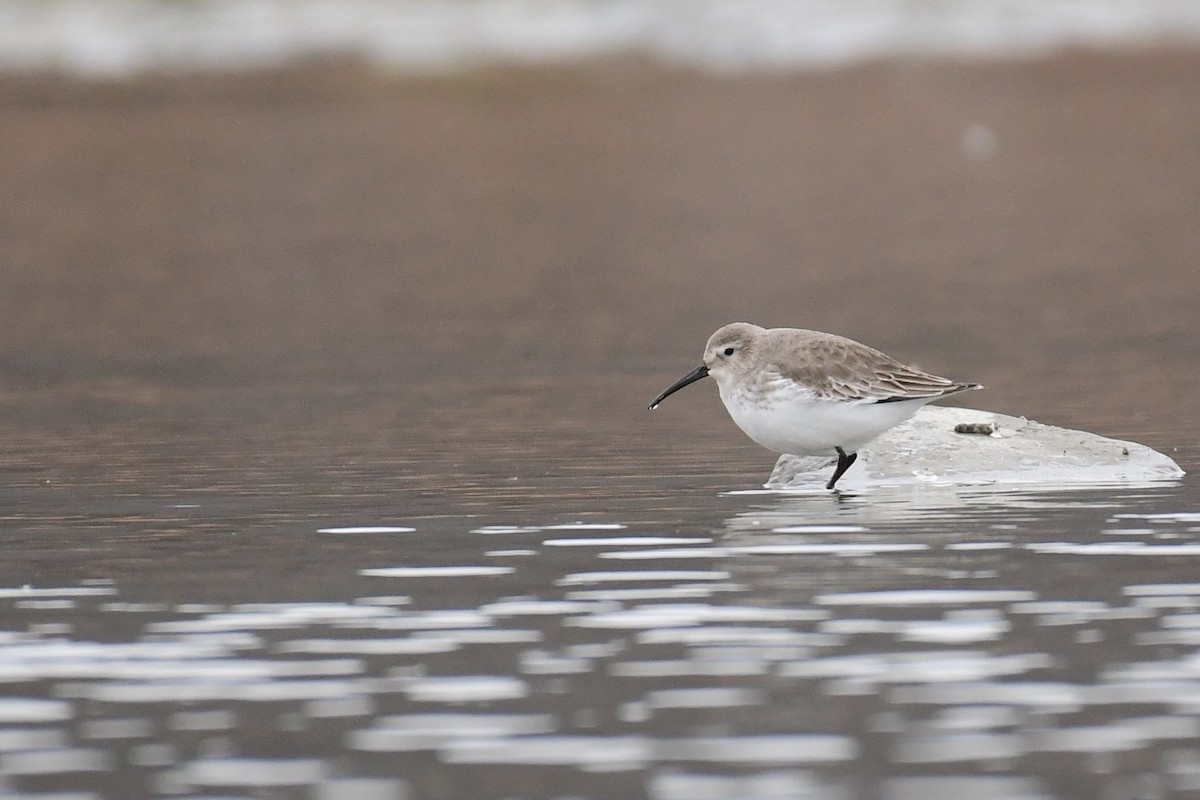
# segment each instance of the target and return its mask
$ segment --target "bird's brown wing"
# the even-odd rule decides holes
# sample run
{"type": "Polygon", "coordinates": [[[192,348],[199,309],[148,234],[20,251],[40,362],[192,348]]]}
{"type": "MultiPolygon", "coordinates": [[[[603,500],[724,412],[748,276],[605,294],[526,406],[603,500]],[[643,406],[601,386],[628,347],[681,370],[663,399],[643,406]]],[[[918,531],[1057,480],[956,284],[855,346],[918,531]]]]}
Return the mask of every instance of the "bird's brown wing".
{"type": "Polygon", "coordinates": [[[842,401],[894,402],[915,399],[940,397],[980,387],[976,384],[958,382],[921,371],[897,361],[884,353],[844,337],[816,332],[805,344],[773,364],[775,372],[807,387],[818,397],[842,401]]]}

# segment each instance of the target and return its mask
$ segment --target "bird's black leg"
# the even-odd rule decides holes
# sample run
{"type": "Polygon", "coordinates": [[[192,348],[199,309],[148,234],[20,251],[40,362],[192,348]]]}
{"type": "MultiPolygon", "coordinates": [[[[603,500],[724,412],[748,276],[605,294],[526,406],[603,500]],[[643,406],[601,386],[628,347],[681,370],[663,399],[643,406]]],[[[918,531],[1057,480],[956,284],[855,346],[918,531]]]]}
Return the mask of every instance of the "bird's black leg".
{"type": "Polygon", "coordinates": [[[855,462],[858,456],[856,452],[848,455],[840,446],[835,448],[838,454],[838,463],[833,475],[827,484],[826,488],[830,490],[834,489],[836,483],[839,479],[855,462]]]}

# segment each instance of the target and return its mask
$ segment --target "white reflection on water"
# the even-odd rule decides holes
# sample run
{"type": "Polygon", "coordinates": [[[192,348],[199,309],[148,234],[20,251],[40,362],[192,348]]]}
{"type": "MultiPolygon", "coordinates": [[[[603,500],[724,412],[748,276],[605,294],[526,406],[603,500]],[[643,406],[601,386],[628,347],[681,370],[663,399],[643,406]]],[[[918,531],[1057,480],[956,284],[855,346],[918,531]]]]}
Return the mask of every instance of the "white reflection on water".
{"type": "Polygon", "coordinates": [[[683,708],[717,708],[758,705],[766,701],[767,695],[764,690],[729,687],[699,687],[701,688],[671,689],[647,692],[645,703],[648,707],[656,709],[683,708]]]}
{"type": "Polygon", "coordinates": [[[1200,555],[1200,543],[1188,544],[1149,544],[1139,541],[1091,543],[1065,542],[1032,543],[1025,545],[1026,549],[1036,553],[1079,555],[1114,556],[1191,556],[1200,555]]]}
{"type": "Polygon", "coordinates": [[[852,737],[836,735],[796,734],[794,735],[678,738],[659,740],[654,743],[654,756],[663,761],[698,761],[708,763],[806,764],[850,761],[859,754],[859,746],[852,737]]]}
{"type": "Polygon", "coordinates": [[[1033,653],[999,656],[983,650],[932,650],[908,652],[890,652],[878,654],[834,656],[813,659],[780,665],[780,675],[791,677],[842,679],[874,684],[891,683],[956,683],[1017,675],[1052,666],[1054,660],[1046,653],[1033,653]]]}
{"type": "Polygon", "coordinates": [[[1200,596],[1200,583],[1181,583],[1177,584],[1158,584],[1127,586],[1123,588],[1123,593],[1128,596],[1137,597],[1154,597],[1165,596],[1169,597],[1200,596]]]}
{"type": "Polygon", "coordinates": [[[575,523],[538,525],[516,525],[500,524],[483,526],[473,529],[473,533],[492,535],[523,533],[532,533],[544,531],[605,531],[626,529],[625,525],[617,523],[588,523],[579,522],[575,523]]]}
{"type": "Polygon", "coordinates": [[[359,527],[339,527],[318,529],[318,533],[337,534],[362,534],[385,533],[411,533],[416,531],[416,528],[406,527],[378,526],[363,526],[359,527]]]}
{"type": "Polygon", "coordinates": [[[425,800],[427,780],[446,787],[446,796],[522,797],[503,767],[559,770],[578,797],[859,797],[865,784],[878,796],[926,798],[965,788],[982,797],[1035,797],[1059,770],[1082,780],[1122,772],[1125,758],[1173,785],[1185,785],[1193,763],[1183,751],[1200,737],[1200,588],[1183,554],[1200,545],[1189,512],[1113,515],[1117,496],[943,493],[917,526],[900,497],[880,492],[871,497],[755,497],[753,509],[732,500],[729,514],[701,524],[589,524],[588,534],[546,538],[544,524],[503,529],[538,546],[499,571],[483,555],[492,539],[472,527],[383,537],[339,566],[360,593],[333,602],[159,603],[113,597],[116,587],[68,587],[0,596],[0,608],[19,623],[0,633],[0,765],[6,780],[67,773],[71,758],[98,773],[135,769],[151,776],[147,796],[225,791],[238,796],[303,786],[316,798],[359,786],[369,796],[425,800]],[[1165,547],[1113,542],[1107,531],[1124,523],[1179,537],[1165,547]],[[96,614],[124,625],[122,641],[93,640],[75,632],[96,614]],[[246,743],[282,742],[269,758],[246,743]],[[718,569],[684,569],[699,558],[718,569]]]}
{"type": "Polygon", "coordinates": [[[324,761],[316,759],[290,759],[202,758],[190,762],[180,772],[179,776],[183,784],[198,787],[253,787],[306,786],[320,781],[329,776],[330,768],[324,761]]]}
{"type": "Polygon", "coordinates": [[[821,543],[769,544],[698,548],[668,548],[638,551],[621,551],[601,553],[600,558],[622,560],[687,559],[720,558],[741,555],[814,555],[865,556],[882,553],[918,551],[927,549],[927,545],[916,543],[870,542],[829,542],[821,543]]]}
{"type": "Polygon", "coordinates": [[[26,586],[10,588],[0,588],[0,600],[16,598],[17,599],[78,597],[87,597],[113,595],[117,593],[115,588],[110,586],[39,587],[26,586]]]}
{"type": "Polygon", "coordinates": [[[13,697],[0,697],[0,724],[16,724],[54,722],[69,720],[74,716],[74,710],[68,702],[59,700],[13,697]]]}
{"type": "Polygon", "coordinates": [[[97,749],[67,747],[43,750],[14,751],[5,754],[0,758],[3,774],[14,777],[68,773],[82,773],[107,772],[113,770],[113,760],[108,752],[97,749]]]}
{"type": "Polygon", "coordinates": [[[556,583],[561,586],[565,586],[620,582],[620,583],[674,581],[722,581],[731,577],[730,573],[724,571],[686,570],[650,570],[646,571],[602,571],[575,573],[569,574],[559,579],[556,583]]]}
{"type": "Polygon", "coordinates": [[[990,603],[1012,603],[1035,600],[1036,596],[1034,592],[1005,590],[973,590],[951,589],[944,590],[923,589],[870,592],[860,592],[825,594],[815,597],[814,602],[820,605],[879,606],[916,605],[956,605],[990,603]]]}
{"type": "Polygon", "coordinates": [[[407,680],[402,688],[411,700],[426,703],[451,703],[455,704],[477,702],[522,699],[528,695],[529,689],[524,680],[508,676],[478,675],[457,675],[442,677],[415,677],[407,680]]]}
{"type": "MultiPolygon", "coordinates": [[[[567,619],[565,625],[588,628],[631,629],[647,630],[659,628],[668,629],[706,625],[706,631],[713,631],[712,623],[746,622],[773,623],[804,622],[826,618],[827,614],[819,610],[766,608],[742,606],[714,606],[707,604],[656,603],[615,611],[600,611],[567,619]]],[[[787,631],[775,631],[779,633],[791,633],[787,631]]]]}
{"type": "Polygon", "coordinates": [[[701,771],[691,774],[682,771],[680,766],[658,771],[647,786],[652,800],[730,800],[737,798],[744,800],[848,800],[856,795],[850,787],[826,780],[808,770],[773,768],[748,774],[730,775],[716,775],[701,771]]]}
{"type": "Polygon", "coordinates": [[[677,545],[682,544],[708,544],[713,541],[711,537],[652,537],[644,536],[640,537],[577,538],[547,539],[541,543],[545,546],[574,547],[641,546],[677,545]]]}
{"type": "Polygon", "coordinates": [[[511,736],[554,733],[557,727],[553,716],[546,714],[523,714],[445,712],[433,714],[412,714],[381,717],[365,729],[352,732],[348,741],[349,746],[359,750],[397,752],[431,750],[463,738],[494,738],[511,736]]]}
{"type": "Polygon", "coordinates": [[[374,568],[359,570],[360,575],[371,577],[394,578],[449,578],[478,577],[504,575],[514,572],[516,568],[505,566],[470,565],[465,566],[405,567],[374,568]]]}
{"type": "Polygon", "coordinates": [[[407,639],[395,638],[369,639],[354,638],[306,639],[284,642],[276,647],[276,652],[283,654],[340,654],[369,656],[400,655],[429,655],[454,651],[461,645],[453,640],[424,637],[407,639]]]}

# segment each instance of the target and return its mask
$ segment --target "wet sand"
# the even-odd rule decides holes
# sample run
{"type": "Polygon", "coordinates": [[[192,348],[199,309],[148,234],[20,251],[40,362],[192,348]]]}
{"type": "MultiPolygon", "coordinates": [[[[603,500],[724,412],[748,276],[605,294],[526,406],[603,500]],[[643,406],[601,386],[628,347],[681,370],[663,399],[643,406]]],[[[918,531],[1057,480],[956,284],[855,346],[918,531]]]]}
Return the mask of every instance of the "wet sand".
{"type": "Polygon", "coordinates": [[[11,76],[0,79],[2,293],[0,297],[0,414],[30,413],[25,392],[44,389],[143,410],[174,386],[239,385],[307,376],[319,382],[410,384],[415,380],[607,374],[655,378],[690,367],[710,329],[733,318],[838,331],[941,372],[989,384],[988,407],[1080,422],[1070,401],[1047,402],[1047,385],[1070,385],[1108,416],[1187,402],[1196,383],[1161,379],[1200,359],[1200,323],[1195,312],[1200,258],[1200,52],[1143,50],[1004,63],[885,62],[825,73],[717,78],[635,62],[418,79],[381,75],[351,66],[315,65],[282,73],[148,78],[121,85],[11,76]]]}

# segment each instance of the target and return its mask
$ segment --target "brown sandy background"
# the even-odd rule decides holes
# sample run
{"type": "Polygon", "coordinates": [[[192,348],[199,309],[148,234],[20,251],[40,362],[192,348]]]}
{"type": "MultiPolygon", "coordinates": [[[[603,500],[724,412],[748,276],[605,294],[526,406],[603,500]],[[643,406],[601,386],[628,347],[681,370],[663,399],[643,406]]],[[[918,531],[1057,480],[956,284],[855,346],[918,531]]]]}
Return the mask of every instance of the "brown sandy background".
{"type": "Polygon", "coordinates": [[[1195,403],[1196,380],[1171,377],[1200,363],[1200,53],[1188,50],[1138,50],[1002,63],[891,61],[829,72],[720,79],[631,61],[540,71],[490,71],[443,78],[399,78],[349,66],[317,64],[280,73],[146,78],[121,84],[10,77],[0,80],[0,242],[0,395],[9,414],[42,388],[152,405],[163,387],[244,384],[299,376],[350,383],[604,374],[631,377],[640,394],[692,366],[709,331],[731,319],[831,330],[853,336],[933,370],[989,384],[986,406],[1006,411],[1121,414],[1195,403]],[[991,158],[967,158],[962,136],[974,124],[992,129],[998,146],[991,158]],[[1057,386],[1070,386],[1070,397],[1046,401],[1057,386]]]}

